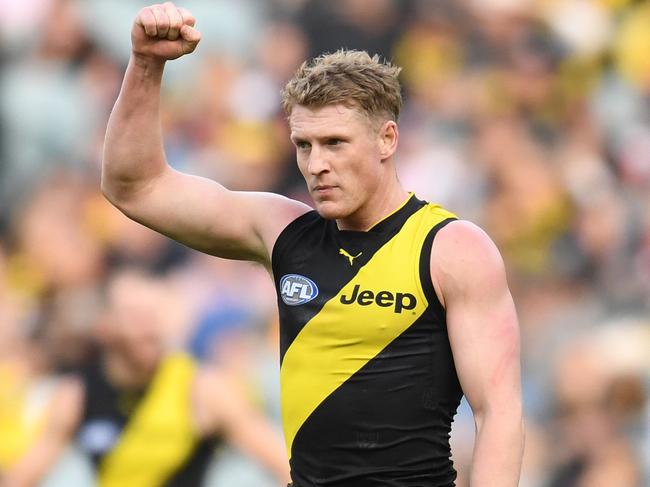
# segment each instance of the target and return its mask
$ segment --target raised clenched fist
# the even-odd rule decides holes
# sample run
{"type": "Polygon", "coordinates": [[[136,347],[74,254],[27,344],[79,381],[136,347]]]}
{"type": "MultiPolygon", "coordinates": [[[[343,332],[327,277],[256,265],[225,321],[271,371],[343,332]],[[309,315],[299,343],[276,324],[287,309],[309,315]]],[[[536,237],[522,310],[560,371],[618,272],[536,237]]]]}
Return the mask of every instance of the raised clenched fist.
{"type": "Polygon", "coordinates": [[[134,21],[131,35],[133,53],[137,55],[162,60],[172,60],[194,51],[200,40],[201,36],[200,32],[194,28],[196,18],[186,9],[177,7],[170,1],[163,4],[157,4],[141,9],[134,21]]]}

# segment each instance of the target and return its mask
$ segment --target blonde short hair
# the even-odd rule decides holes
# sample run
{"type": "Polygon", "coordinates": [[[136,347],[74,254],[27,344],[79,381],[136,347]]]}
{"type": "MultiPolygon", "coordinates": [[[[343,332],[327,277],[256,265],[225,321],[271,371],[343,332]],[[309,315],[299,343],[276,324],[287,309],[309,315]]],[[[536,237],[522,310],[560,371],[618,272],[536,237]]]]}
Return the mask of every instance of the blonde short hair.
{"type": "Polygon", "coordinates": [[[295,105],[318,107],[340,103],[349,106],[356,106],[371,119],[382,118],[397,121],[402,104],[401,88],[398,78],[401,69],[388,62],[382,62],[377,54],[371,57],[366,51],[348,50],[340,50],[335,53],[325,54],[303,63],[282,91],[282,104],[287,116],[291,115],[292,110],[295,105]]]}

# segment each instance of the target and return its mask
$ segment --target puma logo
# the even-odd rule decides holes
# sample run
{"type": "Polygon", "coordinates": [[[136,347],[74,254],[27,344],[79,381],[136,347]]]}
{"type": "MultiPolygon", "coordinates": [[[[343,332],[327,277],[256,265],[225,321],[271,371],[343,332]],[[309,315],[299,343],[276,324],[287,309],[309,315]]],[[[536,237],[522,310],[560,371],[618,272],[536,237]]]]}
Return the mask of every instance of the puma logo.
{"type": "Polygon", "coordinates": [[[360,252],[355,256],[353,256],[350,254],[345,250],[341,248],[340,247],[339,254],[344,256],[345,257],[349,260],[351,267],[353,264],[354,259],[355,259],[362,255],[362,252],[360,252]]]}

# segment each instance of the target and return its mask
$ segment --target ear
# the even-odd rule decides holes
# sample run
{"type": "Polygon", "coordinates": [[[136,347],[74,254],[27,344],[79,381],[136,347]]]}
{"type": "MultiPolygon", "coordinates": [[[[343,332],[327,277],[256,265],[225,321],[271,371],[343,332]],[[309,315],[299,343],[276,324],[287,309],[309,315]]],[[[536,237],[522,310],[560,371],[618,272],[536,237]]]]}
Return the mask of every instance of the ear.
{"type": "Polygon", "coordinates": [[[398,128],[396,122],[392,120],[388,120],[383,124],[378,133],[380,157],[382,162],[390,158],[395,152],[398,146],[399,134],[398,128]]]}

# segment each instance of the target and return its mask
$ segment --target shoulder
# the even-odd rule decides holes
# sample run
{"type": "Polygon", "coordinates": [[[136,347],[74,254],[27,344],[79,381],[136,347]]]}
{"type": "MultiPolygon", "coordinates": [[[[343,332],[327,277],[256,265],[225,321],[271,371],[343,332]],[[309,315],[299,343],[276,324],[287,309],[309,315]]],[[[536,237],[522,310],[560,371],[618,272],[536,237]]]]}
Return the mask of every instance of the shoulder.
{"type": "Polygon", "coordinates": [[[255,205],[255,210],[259,211],[267,216],[271,216],[285,222],[293,220],[303,214],[312,210],[312,208],[303,202],[290,198],[280,194],[268,192],[242,191],[233,191],[232,194],[237,198],[247,200],[255,205]]]}
{"type": "Polygon", "coordinates": [[[453,220],[439,231],[434,242],[434,248],[439,260],[447,261],[449,264],[462,266],[471,263],[481,262],[486,263],[496,263],[501,262],[501,256],[495,244],[485,231],[475,224],[471,222],[463,220],[453,220]]]}
{"type": "Polygon", "coordinates": [[[432,279],[443,300],[447,300],[451,297],[473,291],[478,289],[485,290],[495,287],[502,288],[505,282],[505,270],[503,260],[497,247],[485,231],[475,224],[464,220],[455,220],[441,228],[434,240],[431,255],[431,269],[432,279]]]}
{"type": "Polygon", "coordinates": [[[311,207],[304,203],[279,194],[262,192],[244,192],[233,192],[241,201],[239,206],[248,207],[248,212],[251,216],[251,220],[256,222],[256,226],[268,250],[270,258],[274,246],[280,236],[298,220],[302,220],[305,215],[315,213],[311,207]]]}

